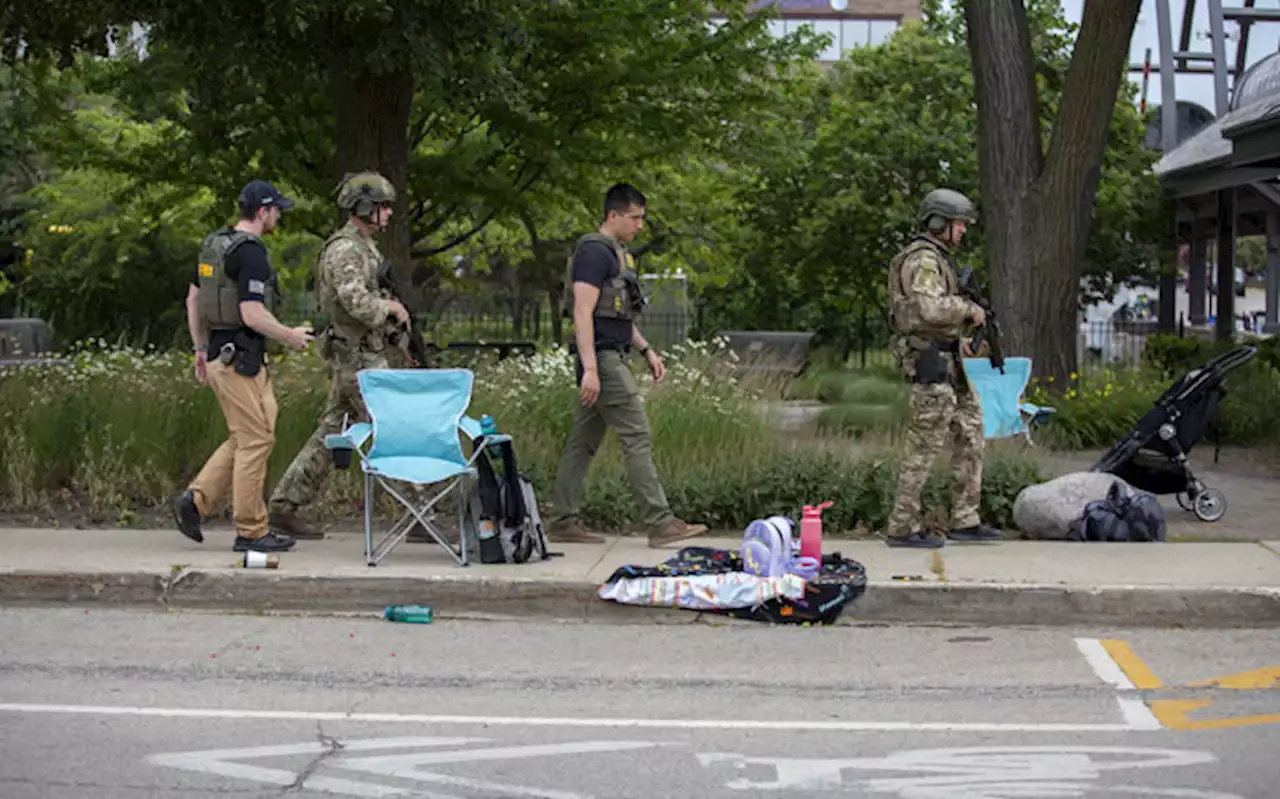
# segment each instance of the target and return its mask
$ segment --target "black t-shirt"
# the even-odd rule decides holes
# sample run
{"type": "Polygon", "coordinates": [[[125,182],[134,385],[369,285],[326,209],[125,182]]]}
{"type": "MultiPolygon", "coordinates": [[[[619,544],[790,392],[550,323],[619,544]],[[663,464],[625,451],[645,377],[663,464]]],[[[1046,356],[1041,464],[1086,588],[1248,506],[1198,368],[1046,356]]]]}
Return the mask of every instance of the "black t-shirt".
{"type": "MultiPolygon", "coordinates": [[[[237,280],[239,288],[239,301],[244,302],[265,302],[266,285],[271,280],[271,268],[265,245],[258,241],[247,241],[234,249],[227,257],[225,266],[228,276],[237,280]]],[[[242,332],[253,340],[263,340],[264,336],[246,325],[236,330],[211,330],[208,344],[207,357],[211,360],[217,358],[221,347],[242,332]]],[[[198,268],[192,277],[192,285],[199,285],[198,268]]]]}
{"type": "MultiPolygon", "coordinates": [[[[602,287],[606,281],[618,273],[620,266],[614,250],[602,242],[592,241],[584,244],[579,250],[574,258],[572,276],[574,282],[581,281],[597,287],[602,287]]],[[[604,349],[630,345],[633,334],[633,323],[623,319],[593,317],[593,324],[596,349],[604,349]]]]}

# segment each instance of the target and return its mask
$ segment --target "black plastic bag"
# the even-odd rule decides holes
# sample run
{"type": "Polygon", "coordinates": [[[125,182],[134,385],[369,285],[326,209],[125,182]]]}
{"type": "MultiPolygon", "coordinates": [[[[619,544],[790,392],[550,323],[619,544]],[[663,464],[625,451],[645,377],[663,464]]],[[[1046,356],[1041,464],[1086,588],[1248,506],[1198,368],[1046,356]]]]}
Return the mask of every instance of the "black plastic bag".
{"type": "Polygon", "coordinates": [[[1134,494],[1124,483],[1117,481],[1111,486],[1105,499],[1088,502],[1081,516],[1072,522],[1066,539],[1076,541],[1137,542],[1165,541],[1166,536],[1166,524],[1163,510],[1155,496],[1146,493],[1134,494]]]}

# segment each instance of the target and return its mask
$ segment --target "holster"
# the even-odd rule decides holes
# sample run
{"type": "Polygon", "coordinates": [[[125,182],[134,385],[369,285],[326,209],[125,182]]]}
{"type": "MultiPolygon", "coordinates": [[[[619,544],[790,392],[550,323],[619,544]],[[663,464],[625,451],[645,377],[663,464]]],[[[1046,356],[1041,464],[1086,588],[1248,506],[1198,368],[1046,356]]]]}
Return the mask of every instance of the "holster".
{"type": "Polygon", "coordinates": [[[242,332],[236,334],[233,340],[236,350],[233,362],[233,369],[236,373],[246,377],[255,377],[261,369],[264,362],[265,350],[265,341],[252,339],[242,332]]]}
{"type": "Polygon", "coordinates": [[[915,370],[915,383],[929,385],[951,382],[950,364],[959,346],[958,342],[933,341],[929,346],[919,351],[917,358],[915,370]]]}

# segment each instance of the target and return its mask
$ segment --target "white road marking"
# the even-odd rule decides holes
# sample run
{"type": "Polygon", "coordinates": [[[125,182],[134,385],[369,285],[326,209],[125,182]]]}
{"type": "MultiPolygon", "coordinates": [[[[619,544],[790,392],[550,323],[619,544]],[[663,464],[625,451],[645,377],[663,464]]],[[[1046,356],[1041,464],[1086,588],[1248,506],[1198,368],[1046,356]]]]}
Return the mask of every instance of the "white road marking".
{"type": "Polygon", "coordinates": [[[945,732],[1118,732],[1149,731],[1151,727],[1129,721],[1122,723],[1021,723],[846,721],[705,719],[644,719],[475,716],[324,711],[292,711],[64,705],[16,703],[2,703],[0,712],[20,713],[137,716],[173,718],[214,718],[235,720],[334,721],[452,725],[602,728],[849,732],[898,731],[945,732]]]}
{"type": "Polygon", "coordinates": [[[420,770],[419,766],[549,757],[559,755],[615,752],[654,748],[663,744],[645,741],[588,741],[526,746],[503,746],[480,749],[439,749],[492,741],[484,738],[444,737],[414,737],[340,741],[335,748],[320,742],[242,748],[164,753],[150,756],[146,760],[153,765],[282,786],[295,786],[331,793],[361,797],[384,797],[410,795],[424,799],[465,799],[460,796],[429,791],[420,788],[411,790],[392,786],[254,765],[238,761],[271,757],[332,754],[317,764],[317,768],[339,768],[408,780],[461,787],[483,792],[487,796],[502,794],[529,799],[589,799],[581,794],[467,778],[420,770]],[[415,747],[436,750],[399,755],[347,758],[344,753],[415,747]]]}
{"type": "Polygon", "coordinates": [[[1219,762],[1211,752],[1102,746],[1096,747],[1019,747],[1013,746],[896,751],[884,757],[829,759],[810,759],[775,757],[750,757],[735,753],[700,753],[695,756],[704,768],[721,771],[724,788],[743,791],[812,791],[869,794],[895,794],[906,799],[1006,799],[1010,797],[1083,797],[1095,791],[1193,799],[1242,799],[1236,795],[1185,788],[1168,788],[1096,784],[1106,771],[1196,766],[1219,762]],[[889,776],[854,776],[859,772],[885,773],[889,776]],[[772,772],[773,780],[762,779],[772,772]]]}
{"type": "Polygon", "coordinates": [[[1164,729],[1163,725],[1152,712],[1146,702],[1140,697],[1132,697],[1118,696],[1117,700],[1124,718],[1133,730],[1144,730],[1155,731],[1164,729]]]}
{"type": "Polygon", "coordinates": [[[1098,639],[1088,638],[1076,638],[1075,642],[1079,650],[1099,678],[1120,690],[1132,691],[1137,689],[1122,669],[1109,654],[1098,639]]]}

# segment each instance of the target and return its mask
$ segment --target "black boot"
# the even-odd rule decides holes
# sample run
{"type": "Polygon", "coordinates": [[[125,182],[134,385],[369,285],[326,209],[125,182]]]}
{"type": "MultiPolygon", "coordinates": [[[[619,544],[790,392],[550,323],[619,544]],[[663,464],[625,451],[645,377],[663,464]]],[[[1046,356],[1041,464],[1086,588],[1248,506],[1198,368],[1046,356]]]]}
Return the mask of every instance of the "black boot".
{"type": "Polygon", "coordinates": [[[194,493],[190,490],[172,499],[171,506],[175,522],[179,531],[184,535],[195,542],[202,543],[201,517],[195,502],[194,493]]]}
{"type": "Polygon", "coordinates": [[[1000,531],[983,524],[951,530],[949,536],[952,540],[962,542],[991,542],[1003,540],[1000,531]]]}
{"type": "Polygon", "coordinates": [[[885,542],[889,547],[906,548],[924,548],[933,549],[945,547],[945,538],[929,535],[923,531],[917,531],[905,536],[887,536],[885,542]]]}
{"type": "Polygon", "coordinates": [[[292,537],[272,530],[262,537],[254,539],[237,536],[233,546],[233,551],[240,552],[250,551],[265,552],[281,552],[290,550],[295,546],[296,540],[292,537]]]}

